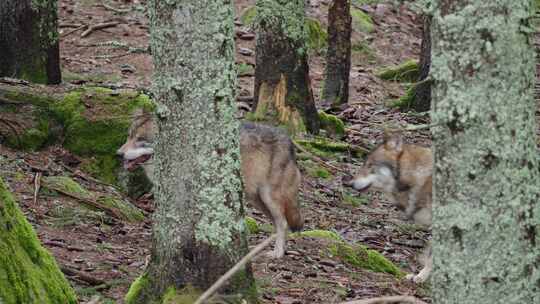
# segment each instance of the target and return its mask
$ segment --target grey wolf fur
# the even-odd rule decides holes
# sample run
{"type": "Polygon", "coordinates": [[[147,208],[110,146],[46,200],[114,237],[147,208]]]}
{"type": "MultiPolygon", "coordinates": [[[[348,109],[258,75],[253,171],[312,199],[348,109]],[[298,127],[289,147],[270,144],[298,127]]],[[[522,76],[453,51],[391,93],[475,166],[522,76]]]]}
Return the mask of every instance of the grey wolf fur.
{"type": "MultiPolygon", "coordinates": [[[[432,203],[432,176],[433,158],[431,149],[415,145],[405,144],[399,135],[385,136],[384,142],[373,150],[369,155],[365,164],[359,171],[350,184],[357,190],[365,191],[369,189],[381,191],[386,194],[389,198],[400,210],[404,211],[408,218],[418,224],[431,227],[432,219],[431,209],[432,203]]],[[[418,283],[426,281],[432,269],[431,245],[427,246],[426,252],[427,256],[424,267],[417,275],[410,275],[407,277],[418,283]]]]}
{"type": "MultiPolygon", "coordinates": [[[[285,252],[286,235],[288,226],[293,231],[302,229],[304,223],[297,200],[298,192],[301,181],[301,175],[296,163],[294,147],[289,137],[279,129],[249,122],[243,122],[240,128],[240,139],[241,171],[246,199],[273,220],[277,233],[276,245],[272,257],[281,258],[285,252]]],[[[154,168],[151,161],[153,153],[153,143],[157,130],[154,120],[154,116],[150,113],[138,111],[130,128],[126,142],[116,153],[123,158],[123,164],[126,169],[131,170],[138,166],[142,166],[148,176],[152,181],[154,168]]]]}

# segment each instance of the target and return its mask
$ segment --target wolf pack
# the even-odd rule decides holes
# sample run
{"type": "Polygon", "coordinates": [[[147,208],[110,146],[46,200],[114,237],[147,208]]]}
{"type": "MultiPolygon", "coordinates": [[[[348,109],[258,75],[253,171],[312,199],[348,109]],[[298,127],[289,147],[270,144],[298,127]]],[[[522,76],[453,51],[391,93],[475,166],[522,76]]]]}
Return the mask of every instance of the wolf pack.
{"type": "MultiPolygon", "coordinates": [[[[241,170],[246,200],[272,220],[277,234],[276,243],[270,255],[274,258],[284,257],[288,230],[297,231],[302,229],[304,222],[298,202],[298,194],[302,177],[296,161],[295,147],[289,136],[281,129],[257,123],[243,122],[240,127],[240,142],[241,170]]],[[[343,184],[361,192],[368,191],[380,191],[414,223],[431,228],[432,177],[433,157],[431,148],[406,143],[400,134],[386,134],[382,142],[370,152],[364,164],[352,178],[343,184]]],[[[118,156],[122,158],[124,168],[130,171],[140,166],[144,168],[147,176],[152,180],[154,168],[151,161],[153,153],[153,142],[158,129],[153,115],[150,111],[136,110],[126,141],[117,151],[118,156]]],[[[429,243],[422,254],[424,267],[416,274],[409,274],[406,278],[416,283],[425,282],[429,277],[432,267],[431,245],[429,243]]]]}

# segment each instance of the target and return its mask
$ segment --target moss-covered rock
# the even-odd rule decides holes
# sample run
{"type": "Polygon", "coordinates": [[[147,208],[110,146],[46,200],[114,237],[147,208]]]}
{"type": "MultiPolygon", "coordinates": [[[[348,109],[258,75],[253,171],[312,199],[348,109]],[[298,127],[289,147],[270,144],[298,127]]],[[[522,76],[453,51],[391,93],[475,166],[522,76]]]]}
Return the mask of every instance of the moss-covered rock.
{"type": "Polygon", "coordinates": [[[149,284],[149,281],[146,273],[134,280],[124,298],[124,303],[127,304],[136,304],[137,302],[137,298],[142,290],[149,284]]]}
{"type": "Polygon", "coordinates": [[[121,219],[133,222],[144,220],[144,214],[139,209],[135,207],[129,202],[113,196],[90,191],[86,189],[69,177],[65,176],[47,176],[42,178],[42,184],[43,188],[59,192],[74,198],[78,198],[83,205],[92,210],[96,208],[104,210],[121,219]],[[95,201],[97,204],[90,204],[90,201],[95,201]]]}
{"type": "Polygon", "coordinates": [[[331,114],[328,114],[323,111],[318,111],[321,129],[324,129],[330,137],[338,139],[344,138],[345,134],[345,126],[342,120],[336,116],[331,114]]]}
{"type": "Polygon", "coordinates": [[[164,294],[162,300],[161,304],[191,304],[195,302],[200,296],[203,293],[191,286],[188,286],[180,290],[173,287],[169,287],[164,294]]]}
{"type": "Polygon", "coordinates": [[[138,108],[153,109],[154,105],[148,96],[132,91],[125,91],[119,92],[103,88],[91,87],[73,91],[65,95],[63,99],[55,102],[49,107],[54,115],[64,126],[64,133],[65,137],[64,146],[72,152],[82,157],[91,157],[84,167],[87,171],[109,183],[116,183],[117,170],[119,163],[115,156],[115,151],[125,142],[127,135],[127,131],[131,122],[131,113],[138,108]]]}
{"type": "Polygon", "coordinates": [[[312,230],[304,231],[296,233],[293,234],[293,237],[307,237],[319,239],[333,240],[334,241],[343,242],[343,241],[342,237],[337,234],[337,233],[333,231],[323,230],[319,230],[315,229],[317,230],[312,230]]]}
{"type": "Polygon", "coordinates": [[[318,137],[320,138],[316,138],[307,140],[296,140],[296,143],[300,145],[310,152],[320,157],[329,158],[334,157],[340,153],[348,153],[352,156],[357,157],[364,157],[365,151],[357,147],[354,147],[349,144],[344,142],[333,141],[327,140],[329,139],[318,137]]]}
{"type": "Polygon", "coordinates": [[[395,275],[399,277],[404,276],[404,273],[390,261],[377,251],[368,249],[362,245],[350,245],[343,242],[335,242],[329,246],[329,250],[332,255],[355,267],[370,270],[377,272],[383,272],[395,275]]]}
{"type": "Polygon", "coordinates": [[[306,34],[307,41],[306,41],[308,49],[313,51],[317,53],[321,53],[326,50],[328,41],[328,34],[326,30],[322,26],[319,20],[311,18],[306,18],[305,24],[307,35],[306,34]]]}
{"type": "Polygon", "coordinates": [[[13,197],[0,177],[0,289],[0,302],[5,304],[32,303],[40,304],[57,303],[77,303],[75,293],[59,269],[53,257],[46,249],[42,247],[32,227],[27,221],[17,205],[13,197]]]}
{"type": "Polygon", "coordinates": [[[352,26],[353,30],[361,32],[368,33],[372,32],[376,29],[375,28],[372,18],[367,14],[361,10],[357,8],[353,7],[351,7],[350,14],[351,12],[352,22],[352,26]]]}
{"type": "Polygon", "coordinates": [[[376,76],[384,80],[396,81],[405,82],[414,82],[418,80],[419,74],[419,68],[418,61],[410,59],[399,65],[384,68],[377,72],[376,71],[376,76]]]}

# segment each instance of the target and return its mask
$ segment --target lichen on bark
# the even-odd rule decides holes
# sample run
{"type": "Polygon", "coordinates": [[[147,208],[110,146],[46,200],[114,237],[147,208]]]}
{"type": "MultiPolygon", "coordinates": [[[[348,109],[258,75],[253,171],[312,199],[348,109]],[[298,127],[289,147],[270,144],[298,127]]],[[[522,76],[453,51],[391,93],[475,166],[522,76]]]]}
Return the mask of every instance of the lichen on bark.
{"type": "Polygon", "coordinates": [[[533,97],[535,59],[530,36],[533,31],[528,22],[533,11],[533,2],[526,0],[467,1],[442,0],[434,2],[432,28],[433,125],[435,165],[434,171],[433,250],[435,270],[433,276],[433,299],[438,303],[540,303],[540,169],[535,130],[536,126],[535,113],[536,103],[533,97]]]}
{"type": "MultiPolygon", "coordinates": [[[[164,295],[171,296],[171,287],[178,291],[190,285],[199,290],[205,290],[247,252],[245,233],[239,159],[239,124],[235,117],[235,83],[233,6],[230,0],[178,1],[154,1],[148,1],[151,29],[151,40],[155,69],[153,88],[157,101],[158,132],[154,158],[156,170],[154,193],[156,202],[153,235],[152,258],[146,273],[145,282],[132,297],[132,303],[149,303],[162,300],[164,295]]],[[[232,282],[219,291],[226,294],[235,293],[250,302],[256,302],[256,297],[251,293],[254,283],[249,266],[240,272],[246,280],[232,282]]]]}

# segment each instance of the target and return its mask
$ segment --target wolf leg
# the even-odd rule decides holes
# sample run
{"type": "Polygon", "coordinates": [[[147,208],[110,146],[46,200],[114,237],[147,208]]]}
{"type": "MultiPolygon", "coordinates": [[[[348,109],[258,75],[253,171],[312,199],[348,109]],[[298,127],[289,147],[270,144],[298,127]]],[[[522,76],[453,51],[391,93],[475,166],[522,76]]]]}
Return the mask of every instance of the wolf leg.
{"type": "Polygon", "coordinates": [[[274,252],[269,255],[273,258],[280,258],[284,256],[285,250],[287,228],[287,224],[286,219],[284,215],[279,206],[279,203],[273,198],[272,191],[271,187],[265,186],[260,188],[259,193],[262,201],[267,209],[271,215],[276,231],[277,235],[275,247],[274,252]]]}

